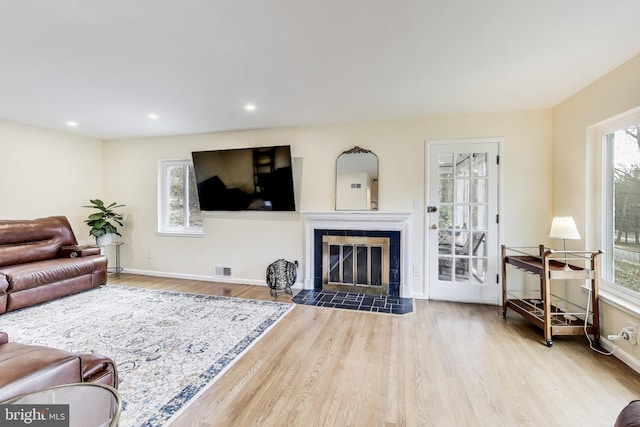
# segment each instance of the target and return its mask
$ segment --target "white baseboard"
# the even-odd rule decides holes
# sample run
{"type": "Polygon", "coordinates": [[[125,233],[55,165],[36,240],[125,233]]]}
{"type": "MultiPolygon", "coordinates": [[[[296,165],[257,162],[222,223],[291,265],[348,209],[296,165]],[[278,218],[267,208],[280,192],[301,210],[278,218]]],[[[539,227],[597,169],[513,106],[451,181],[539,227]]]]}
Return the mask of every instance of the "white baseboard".
{"type": "MultiPolygon", "coordinates": [[[[224,283],[235,284],[253,285],[262,286],[267,286],[266,280],[246,279],[239,278],[211,276],[180,273],[165,272],[148,270],[132,269],[124,269],[122,273],[135,274],[157,277],[171,278],[191,280],[195,280],[224,283]]],[[[296,282],[292,288],[295,289],[303,289],[302,283],[296,282]]]]}
{"type": "Polygon", "coordinates": [[[609,352],[613,351],[613,356],[614,356],[630,367],[636,372],[640,373],[640,361],[629,353],[625,351],[621,348],[617,346],[612,342],[602,337],[600,339],[602,347],[603,347],[609,352]]]}

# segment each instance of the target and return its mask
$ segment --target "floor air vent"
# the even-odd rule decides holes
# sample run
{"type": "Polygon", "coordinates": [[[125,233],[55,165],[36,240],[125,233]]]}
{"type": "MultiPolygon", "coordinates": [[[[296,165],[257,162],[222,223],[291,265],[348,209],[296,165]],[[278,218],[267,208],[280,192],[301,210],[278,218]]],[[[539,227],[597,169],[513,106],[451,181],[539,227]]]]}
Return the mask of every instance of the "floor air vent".
{"type": "Polygon", "coordinates": [[[231,267],[216,265],[214,267],[214,276],[217,277],[231,277],[232,275],[232,271],[231,267]]]}

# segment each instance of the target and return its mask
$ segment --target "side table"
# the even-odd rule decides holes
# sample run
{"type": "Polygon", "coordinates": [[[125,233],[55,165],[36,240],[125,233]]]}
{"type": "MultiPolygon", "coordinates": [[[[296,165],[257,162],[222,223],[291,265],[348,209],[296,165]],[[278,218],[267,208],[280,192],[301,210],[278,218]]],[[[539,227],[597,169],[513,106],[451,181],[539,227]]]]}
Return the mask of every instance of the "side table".
{"type": "Polygon", "coordinates": [[[110,273],[115,273],[118,278],[120,277],[120,272],[124,270],[121,266],[120,255],[120,247],[125,243],[123,242],[113,242],[110,244],[105,246],[110,246],[114,247],[115,255],[115,265],[107,268],[107,272],[110,273]]]}
{"type": "MultiPolygon", "coordinates": [[[[117,390],[111,386],[95,383],[78,383],[51,387],[43,390],[22,395],[1,403],[5,405],[19,405],[23,410],[28,406],[33,413],[38,412],[38,416],[45,418],[46,425],[63,425],[71,427],[114,427],[118,425],[122,407],[122,400],[117,390]]],[[[2,417],[6,415],[6,411],[0,417],[0,425],[4,425],[2,421],[7,421],[2,417]]]]}

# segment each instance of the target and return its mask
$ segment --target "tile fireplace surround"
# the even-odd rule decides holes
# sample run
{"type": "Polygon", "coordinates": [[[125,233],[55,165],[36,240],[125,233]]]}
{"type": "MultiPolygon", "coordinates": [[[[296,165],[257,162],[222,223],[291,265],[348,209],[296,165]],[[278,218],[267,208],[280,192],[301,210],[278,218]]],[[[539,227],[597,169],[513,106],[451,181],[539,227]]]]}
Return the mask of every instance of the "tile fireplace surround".
{"type": "Polygon", "coordinates": [[[403,298],[411,298],[410,267],[411,263],[410,252],[411,244],[410,213],[387,212],[377,211],[327,211],[325,212],[301,212],[305,220],[305,266],[304,289],[314,289],[315,277],[322,277],[322,272],[316,272],[315,235],[316,230],[332,231],[371,232],[396,232],[400,234],[399,291],[399,296],[403,298]]]}

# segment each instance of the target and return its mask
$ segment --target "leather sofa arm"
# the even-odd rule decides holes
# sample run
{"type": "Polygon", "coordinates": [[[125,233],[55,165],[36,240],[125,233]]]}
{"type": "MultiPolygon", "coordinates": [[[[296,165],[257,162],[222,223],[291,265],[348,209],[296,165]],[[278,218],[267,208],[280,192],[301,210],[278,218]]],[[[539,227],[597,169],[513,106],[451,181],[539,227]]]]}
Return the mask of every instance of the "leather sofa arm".
{"type": "Polygon", "coordinates": [[[81,353],[80,357],[82,369],[82,382],[95,382],[109,385],[117,389],[119,381],[115,364],[111,359],[102,355],[93,353],[81,353]]]}
{"type": "Polygon", "coordinates": [[[640,425],[640,400],[634,400],[629,403],[619,414],[615,422],[614,427],[631,427],[640,425]]]}
{"type": "Polygon", "coordinates": [[[0,330],[0,344],[4,344],[8,343],[8,334],[5,332],[1,332],[0,330]]]}

